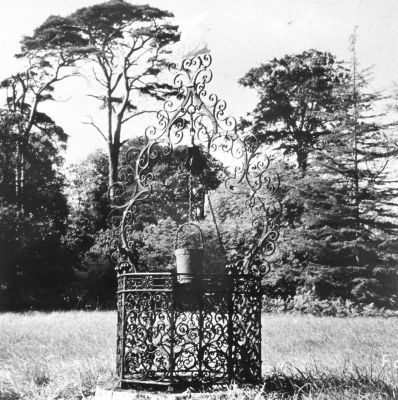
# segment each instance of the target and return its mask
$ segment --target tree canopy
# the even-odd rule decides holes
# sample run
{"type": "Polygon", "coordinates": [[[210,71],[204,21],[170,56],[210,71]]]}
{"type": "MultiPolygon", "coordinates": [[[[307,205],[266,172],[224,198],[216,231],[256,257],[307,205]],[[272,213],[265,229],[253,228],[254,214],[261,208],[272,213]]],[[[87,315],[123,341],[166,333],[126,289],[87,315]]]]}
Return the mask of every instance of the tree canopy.
{"type": "Polygon", "coordinates": [[[103,137],[107,144],[109,161],[109,186],[116,182],[120,149],[123,144],[122,133],[122,126],[135,117],[150,110],[139,109],[138,95],[146,95],[158,99],[164,99],[164,94],[171,90],[170,86],[161,83],[159,76],[165,64],[165,57],[170,51],[168,46],[179,40],[178,26],[168,22],[174,14],[148,5],[136,5],[120,0],[113,0],[87,7],[81,8],[66,17],[51,16],[39,27],[34,32],[33,37],[26,37],[23,42],[23,47],[30,50],[43,51],[58,60],[59,55],[54,52],[63,47],[67,54],[79,58],[81,66],[81,73],[95,80],[98,85],[98,91],[90,95],[98,100],[101,108],[106,112],[107,124],[104,128],[91,119],[88,123],[103,137]]]}
{"type": "MultiPolygon", "coordinates": [[[[51,16],[22,40],[18,59],[24,63],[23,68],[2,81],[0,89],[4,97],[0,111],[0,307],[10,309],[65,307],[114,307],[117,276],[109,253],[116,232],[108,227],[108,190],[118,179],[118,166],[127,171],[134,192],[134,175],[131,168],[138,153],[127,148],[141,146],[132,129],[128,138],[124,134],[140,115],[153,112],[152,103],[176,94],[171,86],[162,82],[162,72],[180,35],[171,12],[146,5],[134,5],[124,0],[112,0],[79,9],[67,16],[51,16]],[[106,151],[96,151],[85,159],[63,170],[63,154],[69,136],[44,109],[45,102],[56,100],[60,82],[78,75],[90,80],[91,94],[106,117],[103,124],[89,117],[87,125],[98,132],[106,143],[106,151]]],[[[282,232],[277,254],[272,255],[275,267],[263,282],[267,295],[285,298],[310,291],[312,299],[340,297],[356,304],[375,304],[380,307],[397,308],[398,277],[396,179],[391,177],[390,162],[397,154],[397,145],[386,133],[393,125],[383,124],[378,105],[383,96],[370,90],[366,71],[359,71],[354,38],[352,63],[341,63],[333,54],[312,49],[268,61],[250,70],[239,83],[258,92],[258,104],[237,129],[252,130],[260,142],[259,158],[263,149],[271,153],[274,168],[281,176],[280,201],[283,205],[282,232]]],[[[232,258],[247,251],[247,237],[253,233],[252,219],[244,197],[234,196],[220,184],[230,170],[208,155],[193,160],[194,149],[177,145],[169,155],[159,142],[147,167],[152,185],[152,195],[137,205],[137,217],[132,218],[133,229],[127,232],[129,243],[135,242],[140,262],[151,270],[174,268],[173,235],[179,225],[196,216],[204,235],[206,268],[214,272],[225,265],[225,248],[232,258]],[[196,163],[205,168],[190,180],[187,168],[196,163]]]]}
{"type": "Polygon", "coordinates": [[[248,127],[256,134],[260,141],[269,144],[273,144],[287,155],[295,155],[299,167],[304,174],[307,170],[309,154],[319,147],[321,138],[332,133],[336,122],[340,120],[340,114],[344,109],[342,90],[347,87],[350,74],[346,67],[339,62],[331,53],[314,50],[308,50],[300,54],[288,55],[279,59],[274,59],[250,70],[239,82],[243,86],[255,89],[259,97],[259,101],[252,113],[242,122],[243,127],[248,127]]]}

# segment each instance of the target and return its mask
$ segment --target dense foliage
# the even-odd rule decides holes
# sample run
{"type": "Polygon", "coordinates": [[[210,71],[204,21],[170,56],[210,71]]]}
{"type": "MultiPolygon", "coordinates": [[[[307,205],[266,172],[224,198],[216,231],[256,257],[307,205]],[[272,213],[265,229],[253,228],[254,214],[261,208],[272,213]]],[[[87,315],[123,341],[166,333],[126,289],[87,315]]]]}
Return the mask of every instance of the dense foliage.
{"type": "MultiPolygon", "coordinates": [[[[135,6],[122,0],[113,0],[77,10],[67,17],[51,16],[29,36],[23,38],[18,58],[25,61],[26,68],[2,81],[3,102],[0,116],[0,307],[10,309],[80,307],[115,307],[116,276],[110,255],[111,232],[108,225],[109,204],[108,189],[117,178],[117,167],[125,165],[129,147],[138,145],[137,140],[121,140],[122,126],[144,112],[135,94],[163,100],[173,89],[159,80],[170,45],[179,40],[178,26],[171,24],[172,13],[148,6],[135,6]],[[97,92],[93,95],[107,112],[107,129],[89,122],[107,141],[107,151],[95,151],[84,160],[63,170],[62,152],[66,148],[67,134],[42,109],[42,103],[52,100],[58,82],[77,74],[76,65],[85,73],[92,70],[97,92]]],[[[239,82],[244,86],[256,90],[259,101],[252,113],[242,120],[239,129],[253,131],[262,146],[259,150],[272,156],[274,166],[281,176],[281,188],[277,195],[283,206],[281,237],[272,270],[263,283],[271,309],[283,308],[321,314],[349,305],[354,313],[367,307],[398,309],[398,243],[397,186],[391,175],[391,166],[396,156],[396,142],[390,139],[394,126],[383,123],[383,115],[375,111],[384,96],[370,92],[366,72],[359,71],[353,46],[353,60],[349,64],[338,61],[331,53],[312,50],[272,60],[250,70],[239,82]]],[[[170,156],[161,152],[151,167],[153,195],[141,205],[134,227],[134,238],[141,261],[151,270],[174,268],[173,244],[177,227],[188,220],[189,179],[186,166],[187,148],[180,145],[170,156]]],[[[208,197],[196,205],[206,249],[205,267],[215,272],[225,264],[225,250],[230,256],[243,251],[253,230],[244,197],[232,196],[222,184],[226,173],[221,162],[207,155],[202,185],[209,194],[214,213],[213,218],[208,197]],[[217,237],[216,224],[220,228],[222,240],[217,237]]]]}
{"type": "Polygon", "coordinates": [[[244,86],[255,89],[259,96],[259,102],[248,119],[242,121],[242,125],[251,129],[262,143],[275,144],[277,149],[282,150],[285,155],[295,154],[298,166],[304,174],[307,169],[310,155],[319,148],[323,137],[332,134],[340,113],[345,111],[345,105],[342,96],[341,89],[346,90],[349,84],[349,72],[343,64],[337,61],[331,53],[309,50],[301,54],[289,55],[279,59],[275,59],[250,70],[239,82],[244,86]]]}
{"type": "Polygon", "coordinates": [[[269,295],[287,298],[303,288],[311,289],[321,300],[335,296],[361,303],[373,303],[379,307],[397,308],[398,304],[397,233],[397,206],[393,203],[398,191],[388,172],[392,144],[387,135],[390,126],[380,123],[381,115],[375,115],[375,109],[381,96],[369,92],[365,74],[357,71],[357,60],[352,61],[352,71],[338,63],[329,54],[311,51],[274,61],[252,70],[242,81],[243,85],[250,83],[260,92],[260,101],[253,114],[244,124],[252,126],[259,139],[295,155],[279,165],[282,185],[279,195],[284,207],[282,238],[280,242],[280,259],[268,280],[267,289],[269,295]],[[328,65],[329,71],[319,84],[320,60],[328,65]],[[333,104],[333,108],[320,108],[320,100],[332,94],[325,104],[333,104]],[[305,157],[305,163],[300,153],[295,150],[298,145],[305,157]],[[343,84],[336,76],[344,76],[343,84]],[[300,101],[295,98],[299,92],[300,101]],[[285,110],[278,114],[275,110],[285,110]]]}
{"type": "Polygon", "coordinates": [[[66,138],[62,135],[57,139],[57,130],[55,126],[46,131],[34,129],[26,136],[26,121],[23,114],[6,111],[0,113],[0,156],[1,160],[0,175],[0,303],[2,307],[11,308],[62,306],[67,303],[73,275],[67,249],[62,246],[61,238],[65,231],[65,221],[68,211],[63,189],[64,180],[57,167],[60,161],[58,152],[53,143],[66,138]]]}

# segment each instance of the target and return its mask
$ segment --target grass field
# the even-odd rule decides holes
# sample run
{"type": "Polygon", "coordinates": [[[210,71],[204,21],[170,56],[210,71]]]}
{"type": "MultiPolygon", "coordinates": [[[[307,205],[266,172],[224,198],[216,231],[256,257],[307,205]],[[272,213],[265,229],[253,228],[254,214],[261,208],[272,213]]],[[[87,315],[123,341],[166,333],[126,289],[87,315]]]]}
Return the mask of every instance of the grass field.
{"type": "MultiPolygon", "coordinates": [[[[245,397],[260,399],[398,399],[398,319],[361,318],[343,319],[280,315],[263,315],[263,371],[265,376],[264,387],[247,389],[245,397]]],[[[54,313],[0,314],[0,400],[33,399],[84,399],[92,396],[98,378],[104,379],[112,377],[115,367],[116,312],[55,312],[54,313]]],[[[231,389],[227,398],[243,398],[231,389]]]]}

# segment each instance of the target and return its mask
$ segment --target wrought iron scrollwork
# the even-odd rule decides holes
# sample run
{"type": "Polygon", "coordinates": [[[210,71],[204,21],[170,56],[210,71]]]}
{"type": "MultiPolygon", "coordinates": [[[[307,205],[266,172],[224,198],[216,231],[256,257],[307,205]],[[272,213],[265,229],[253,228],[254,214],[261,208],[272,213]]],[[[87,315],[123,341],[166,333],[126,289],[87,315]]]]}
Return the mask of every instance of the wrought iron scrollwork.
{"type": "Polygon", "coordinates": [[[212,79],[211,63],[212,59],[208,53],[183,60],[180,70],[173,63],[168,69],[175,73],[174,84],[178,95],[167,100],[157,115],[157,124],[146,129],[144,134],[139,140],[141,146],[132,148],[127,153],[125,163],[118,172],[118,181],[109,189],[113,207],[110,218],[115,234],[113,258],[119,272],[144,270],[144,266],[140,263],[132,236],[136,219],[140,206],[152,193],[154,180],[153,167],[161,154],[170,155],[175,147],[184,143],[194,142],[210,154],[221,152],[229,158],[228,165],[225,169],[225,186],[233,194],[246,196],[246,205],[252,212],[252,219],[255,235],[250,246],[250,255],[246,258],[244,271],[265,272],[268,265],[266,260],[275,252],[275,242],[279,235],[279,218],[281,214],[281,203],[273,196],[279,187],[279,177],[276,171],[270,167],[270,161],[260,146],[257,139],[253,134],[239,131],[235,117],[225,116],[226,102],[213,93],[208,92],[207,85],[212,79]],[[262,265],[254,261],[258,255],[263,261],[262,265]]]}
{"type": "MultiPolygon", "coordinates": [[[[281,205],[274,195],[279,186],[279,176],[270,166],[270,162],[254,135],[239,130],[235,119],[225,115],[226,103],[213,93],[208,93],[207,85],[212,79],[210,55],[206,54],[184,60],[179,69],[173,64],[169,68],[176,73],[174,80],[177,95],[167,100],[157,115],[157,125],[148,127],[139,141],[140,145],[128,150],[125,162],[118,172],[118,182],[110,188],[113,209],[110,218],[114,231],[114,250],[111,256],[117,265],[118,277],[118,319],[117,370],[121,381],[127,383],[181,385],[228,383],[232,381],[253,382],[261,379],[261,279],[269,268],[268,260],[275,251],[275,243],[278,238],[281,205]],[[229,258],[222,274],[194,274],[191,281],[183,283],[176,272],[142,272],[146,269],[139,259],[134,234],[140,209],[153,192],[154,168],[161,157],[171,155],[177,146],[188,143],[200,145],[203,151],[213,155],[222,152],[227,159],[225,186],[233,194],[245,196],[245,204],[252,214],[253,236],[246,239],[243,249],[229,258]]],[[[215,224],[218,236],[222,235],[215,224]]]]}
{"type": "Polygon", "coordinates": [[[172,385],[228,383],[234,380],[242,382],[253,382],[261,379],[261,303],[260,278],[255,276],[209,275],[201,277],[201,285],[194,290],[190,287],[178,284],[174,273],[155,273],[123,274],[119,276],[119,289],[118,369],[119,375],[124,382],[147,383],[164,383],[172,385]]]}

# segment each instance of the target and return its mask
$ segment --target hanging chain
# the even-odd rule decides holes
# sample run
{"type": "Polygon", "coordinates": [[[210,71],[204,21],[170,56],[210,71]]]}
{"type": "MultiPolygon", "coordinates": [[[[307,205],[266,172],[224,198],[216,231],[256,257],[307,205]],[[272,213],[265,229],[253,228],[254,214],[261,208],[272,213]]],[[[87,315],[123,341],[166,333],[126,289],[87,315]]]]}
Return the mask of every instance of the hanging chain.
{"type": "MultiPolygon", "coordinates": [[[[189,191],[189,214],[188,219],[189,217],[189,223],[191,223],[192,215],[193,217],[192,210],[192,163],[191,165],[191,169],[189,171],[188,189],[189,191]]],[[[190,127],[191,145],[194,146],[194,139],[195,131],[193,127],[194,126],[193,115],[194,114],[190,113],[190,119],[191,119],[190,123],[191,129],[190,127]]]]}
{"type": "Polygon", "coordinates": [[[217,224],[217,223],[211,201],[210,200],[210,196],[207,192],[207,196],[209,207],[212,217],[214,223],[217,236],[219,243],[221,249],[226,262],[227,264],[228,262],[228,260],[226,251],[224,246],[219,228],[217,224]]]}
{"type": "Polygon", "coordinates": [[[192,175],[193,174],[189,173],[188,188],[189,193],[188,196],[188,205],[189,203],[188,217],[189,223],[191,223],[192,213],[192,175]]]}

